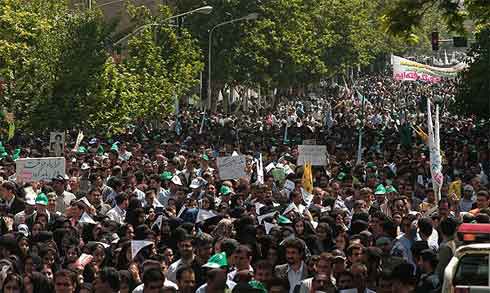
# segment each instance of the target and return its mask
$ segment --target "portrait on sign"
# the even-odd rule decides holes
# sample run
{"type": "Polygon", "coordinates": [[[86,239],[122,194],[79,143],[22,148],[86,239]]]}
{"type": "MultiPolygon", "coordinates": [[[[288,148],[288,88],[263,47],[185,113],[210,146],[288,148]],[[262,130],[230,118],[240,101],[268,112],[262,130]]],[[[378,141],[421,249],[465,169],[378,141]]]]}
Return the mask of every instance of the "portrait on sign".
{"type": "Polygon", "coordinates": [[[50,153],[51,153],[56,156],[62,156],[63,154],[64,148],[65,134],[62,132],[51,132],[50,135],[50,145],[49,143],[50,149],[50,153]]]}

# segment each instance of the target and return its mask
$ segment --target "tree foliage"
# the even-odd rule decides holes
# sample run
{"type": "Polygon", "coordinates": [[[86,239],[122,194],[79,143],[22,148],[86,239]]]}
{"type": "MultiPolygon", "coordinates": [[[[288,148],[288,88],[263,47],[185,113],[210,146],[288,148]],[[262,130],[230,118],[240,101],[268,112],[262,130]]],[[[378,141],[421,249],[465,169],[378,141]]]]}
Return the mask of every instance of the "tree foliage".
{"type": "Polygon", "coordinates": [[[456,102],[454,106],[455,110],[469,114],[476,114],[481,117],[490,117],[490,97],[489,99],[490,85],[487,78],[490,76],[490,42],[489,38],[490,26],[490,6],[487,0],[468,0],[462,1],[440,0],[421,0],[415,1],[399,0],[393,2],[384,16],[384,20],[390,32],[397,35],[406,36],[422,26],[424,18],[430,9],[435,9],[439,11],[443,21],[447,26],[449,31],[459,34],[471,35],[474,32],[475,41],[468,53],[467,60],[470,68],[466,71],[462,72],[458,80],[458,92],[456,102]],[[467,31],[468,22],[474,23],[474,31],[467,31]]]}
{"type": "Polygon", "coordinates": [[[306,0],[272,0],[268,1],[250,0],[211,1],[194,0],[178,1],[178,8],[181,12],[191,10],[203,5],[212,5],[214,9],[211,18],[194,16],[185,21],[194,35],[200,40],[201,47],[206,51],[208,44],[209,30],[217,24],[244,16],[255,11],[260,15],[258,20],[231,24],[221,27],[214,32],[211,44],[212,48],[212,74],[214,86],[221,87],[225,84],[234,85],[258,85],[280,88],[302,87],[341,72],[348,68],[366,65],[381,53],[393,50],[393,45],[386,42],[387,38],[381,30],[378,6],[380,1],[306,0]]]}
{"type": "Polygon", "coordinates": [[[490,73],[490,28],[488,27],[476,33],[476,42],[472,45],[468,55],[469,69],[462,73],[461,80],[459,84],[459,89],[454,109],[460,112],[474,114],[482,118],[490,118],[490,82],[488,78],[490,73]]]}
{"type": "Polygon", "coordinates": [[[123,51],[124,59],[122,63],[114,61],[111,50],[116,23],[108,22],[98,10],[69,10],[66,2],[57,0],[5,0],[0,7],[0,78],[4,79],[5,89],[0,95],[0,103],[9,111],[15,112],[19,125],[33,130],[56,129],[68,129],[74,127],[90,128],[103,132],[119,132],[128,123],[137,118],[163,118],[172,111],[175,99],[185,94],[197,81],[202,66],[199,49],[195,42],[185,30],[177,32],[162,20],[171,15],[169,8],[162,5],[160,16],[153,18],[145,7],[128,6],[128,11],[132,18],[135,27],[143,24],[157,22],[163,24],[155,30],[147,29],[130,39],[123,51]]]}

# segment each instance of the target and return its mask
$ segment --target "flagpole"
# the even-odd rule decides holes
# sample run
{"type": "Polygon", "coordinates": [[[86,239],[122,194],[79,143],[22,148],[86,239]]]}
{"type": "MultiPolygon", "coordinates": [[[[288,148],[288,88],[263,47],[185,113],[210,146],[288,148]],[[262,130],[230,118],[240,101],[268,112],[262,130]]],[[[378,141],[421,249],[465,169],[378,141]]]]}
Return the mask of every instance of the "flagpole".
{"type": "Polygon", "coordinates": [[[288,133],[288,124],[286,120],[286,122],[284,134],[283,140],[283,144],[286,144],[288,139],[287,137],[288,133]]]}
{"type": "Polygon", "coordinates": [[[201,123],[199,134],[202,134],[204,126],[205,119],[206,113],[206,111],[204,111],[201,123]]]}
{"type": "Polygon", "coordinates": [[[359,130],[358,142],[357,159],[356,165],[360,165],[362,160],[362,140],[364,124],[364,117],[365,99],[357,90],[357,94],[360,96],[361,100],[361,124],[359,130]]]}

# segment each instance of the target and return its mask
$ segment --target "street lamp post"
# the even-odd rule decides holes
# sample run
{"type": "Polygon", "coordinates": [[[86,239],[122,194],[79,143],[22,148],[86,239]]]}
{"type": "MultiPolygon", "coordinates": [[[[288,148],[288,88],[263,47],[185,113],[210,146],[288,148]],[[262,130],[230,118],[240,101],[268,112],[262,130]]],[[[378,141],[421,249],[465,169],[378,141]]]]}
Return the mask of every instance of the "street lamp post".
{"type": "Polygon", "coordinates": [[[214,7],[210,6],[204,6],[199,8],[179,14],[169,17],[158,23],[152,23],[143,25],[137,28],[132,32],[117,41],[112,46],[116,46],[123,42],[129,38],[139,33],[143,30],[149,27],[155,26],[159,26],[168,21],[177,18],[187,15],[196,13],[205,14],[210,14],[214,7]]]}
{"type": "Polygon", "coordinates": [[[207,95],[208,109],[211,109],[211,67],[211,62],[212,40],[212,34],[214,30],[220,27],[225,25],[230,24],[241,21],[250,20],[255,20],[259,17],[258,13],[252,13],[248,15],[240,18],[239,18],[224,22],[218,24],[211,28],[209,32],[208,49],[208,76],[207,95]]]}

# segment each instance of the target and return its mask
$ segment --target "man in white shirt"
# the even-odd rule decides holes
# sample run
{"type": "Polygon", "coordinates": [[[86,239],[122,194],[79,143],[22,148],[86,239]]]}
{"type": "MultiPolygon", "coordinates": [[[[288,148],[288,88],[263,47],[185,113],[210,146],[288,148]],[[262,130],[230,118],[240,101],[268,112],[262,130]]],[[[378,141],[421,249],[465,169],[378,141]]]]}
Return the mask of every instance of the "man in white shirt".
{"type": "MultiPolygon", "coordinates": [[[[329,253],[325,252],[320,255],[320,258],[317,264],[317,274],[323,274],[327,276],[327,280],[323,283],[323,289],[327,291],[324,292],[335,292],[336,288],[335,287],[335,280],[332,275],[331,263],[332,255],[329,253]]],[[[303,280],[299,285],[299,293],[309,293],[314,284],[314,278],[310,278],[303,280]]]]}
{"type": "Polygon", "coordinates": [[[193,239],[191,235],[185,235],[178,241],[177,245],[181,258],[170,265],[167,272],[167,278],[172,282],[176,283],[176,272],[180,267],[185,265],[190,266],[193,261],[195,256],[193,252],[193,239]]]}
{"type": "Polygon", "coordinates": [[[57,196],[56,201],[56,211],[62,213],[60,214],[64,214],[66,210],[70,205],[72,200],[76,199],[76,196],[72,193],[69,192],[65,190],[66,186],[65,178],[60,175],[52,179],[52,183],[53,189],[54,189],[57,196]]]}
{"type": "Polygon", "coordinates": [[[155,208],[159,207],[163,207],[163,206],[156,198],[156,193],[155,189],[151,188],[145,192],[145,197],[142,203],[143,203],[143,207],[151,207],[155,208]]]}
{"type": "Polygon", "coordinates": [[[116,196],[115,201],[116,199],[116,206],[107,212],[107,217],[121,225],[125,223],[126,212],[129,202],[127,194],[123,193],[121,193],[116,196]]]}
{"type": "Polygon", "coordinates": [[[143,263],[143,275],[142,279],[143,283],[136,287],[131,293],[159,293],[162,287],[172,287],[178,289],[177,285],[165,278],[164,272],[162,271],[162,267],[160,263],[156,261],[152,260],[148,260],[143,263]]]}
{"type": "Polygon", "coordinates": [[[288,282],[290,286],[290,293],[293,293],[296,285],[300,284],[301,281],[306,278],[307,274],[307,268],[303,261],[303,259],[305,248],[303,244],[300,240],[293,238],[285,241],[283,245],[285,249],[286,253],[286,257],[287,263],[285,264],[275,266],[275,275],[277,278],[288,282]]]}
{"type": "Polygon", "coordinates": [[[234,281],[234,279],[236,275],[239,271],[248,271],[253,274],[254,271],[252,266],[251,265],[252,256],[252,252],[250,248],[246,245],[240,245],[238,249],[233,253],[236,257],[236,261],[237,261],[235,269],[228,273],[228,279],[234,281]]]}

